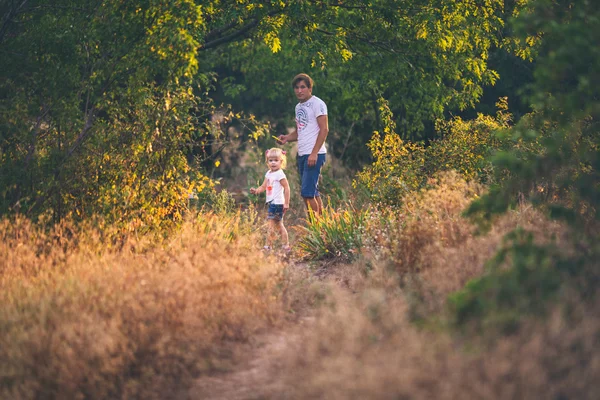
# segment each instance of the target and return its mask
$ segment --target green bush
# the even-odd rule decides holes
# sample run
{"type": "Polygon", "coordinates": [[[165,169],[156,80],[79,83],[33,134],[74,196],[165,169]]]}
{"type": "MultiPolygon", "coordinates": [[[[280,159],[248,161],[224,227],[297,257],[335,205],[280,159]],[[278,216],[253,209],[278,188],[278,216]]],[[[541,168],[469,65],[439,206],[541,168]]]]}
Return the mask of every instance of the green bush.
{"type": "Polygon", "coordinates": [[[469,281],[462,290],[451,295],[449,301],[453,323],[460,328],[473,327],[477,330],[489,329],[509,332],[517,329],[524,315],[544,315],[550,308],[550,301],[559,295],[564,282],[571,276],[578,273],[579,263],[563,258],[554,244],[540,245],[533,244],[533,234],[517,229],[507,236],[507,240],[504,246],[488,264],[489,271],[486,275],[469,281]]]}
{"type": "Polygon", "coordinates": [[[600,139],[598,123],[600,106],[597,90],[591,90],[598,71],[588,68],[599,60],[598,24],[591,23],[600,17],[600,11],[588,0],[576,0],[568,3],[534,1],[530,11],[515,20],[515,29],[522,38],[543,33],[543,37],[536,48],[535,80],[529,89],[534,111],[506,133],[516,143],[512,149],[498,154],[493,158],[494,172],[500,177],[487,193],[471,204],[467,214],[490,227],[494,216],[515,207],[518,201],[530,202],[552,219],[561,220],[570,225],[571,233],[560,245],[541,247],[534,244],[531,237],[517,230],[493,263],[494,267],[487,276],[472,282],[451,298],[456,323],[477,320],[479,325],[501,318],[502,325],[519,320],[520,315],[544,311],[557,296],[568,299],[564,294],[593,303],[597,301],[600,203],[600,139]],[[509,261],[507,269],[495,267],[499,261],[509,261]]]}
{"type": "MultiPolygon", "coordinates": [[[[439,172],[455,170],[467,179],[487,184],[493,175],[491,169],[490,156],[510,143],[507,137],[496,135],[496,131],[508,129],[511,117],[506,111],[507,106],[504,98],[497,103],[499,110],[495,117],[480,114],[475,120],[465,121],[459,118],[437,125],[441,138],[432,142],[427,146],[417,143],[404,142],[394,131],[393,122],[382,133],[376,131],[368,145],[375,161],[359,173],[354,183],[354,187],[366,187],[370,192],[373,200],[386,204],[399,204],[404,196],[423,187],[429,178],[439,172]]],[[[389,111],[382,105],[382,120],[386,121],[385,116],[389,111]]]]}
{"type": "Polygon", "coordinates": [[[211,187],[206,187],[203,191],[194,196],[191,204],[198,209],[203,209],[207,211],[211,211],[217,214],[231,214],[237,210],[235,198],[225,189],[218,191],[211,187]]]}

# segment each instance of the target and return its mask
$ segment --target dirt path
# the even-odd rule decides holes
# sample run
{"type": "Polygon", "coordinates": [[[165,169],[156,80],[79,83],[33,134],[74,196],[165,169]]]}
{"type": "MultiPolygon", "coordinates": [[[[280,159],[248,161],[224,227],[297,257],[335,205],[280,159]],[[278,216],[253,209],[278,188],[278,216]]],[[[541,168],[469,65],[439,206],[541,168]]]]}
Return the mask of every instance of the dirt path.
{"type": "Polygon", "coordinates": [[[268,332],[257,337],[248,354],[245,361],[236,366],[232,370],[198,378],[194,383],[188,393],[187,400],[209,399],[213,400],[253,400],[266,399],[273,400],[286,398],[284,384],[274,378],[281,363],[281,354],[297,337],[297,328],[303,329],[312,322],[312,317],[303,317],[295,326],[274,332],[268,332]]]}
{"type": "MultiPolygon", "coordinates": [[[[290,398],[286,395],[285,384],[277,379],[277,371],[282,368],[283,353],[299,338],[299,333],[309,328],[314,321],[314,316],[306,315],[298,318],[297,322],[289,323],[276,330],[271,330],[257,335],[245,349],[241,361],[230,370],[199,377],[184,396],[185,400],[198,400],[202,399],[219,400],[274,400],[290,398]]],[[[309,272],[307,265],[300,263],[294,263],[294,267],[318,279],[313,273],[309,272]]]]}

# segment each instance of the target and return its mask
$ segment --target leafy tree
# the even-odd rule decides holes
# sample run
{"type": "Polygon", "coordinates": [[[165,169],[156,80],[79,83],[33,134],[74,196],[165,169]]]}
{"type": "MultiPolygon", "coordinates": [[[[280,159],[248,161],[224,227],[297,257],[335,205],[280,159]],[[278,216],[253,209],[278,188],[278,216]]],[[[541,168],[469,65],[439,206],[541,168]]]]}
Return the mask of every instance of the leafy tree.
{"type": "Polygon", "coordinates": [[[89,0],[82,2],[58,0],[50,4],[40,1],[3,2],[3,16],[0,32],[0,213],[20,211],[34,217],[51,210],[55,221],[67,215],[83,218],[98,212],[120,221],[151,227],[179,219],[186,204],[188,193],[210,183],[205,176],[190,169],[195,149],[209,133],[219,128],[210,120],[215,108],[206,94],[211,84],[210,74],[199,74],[200,50],[217,46],[219,38],[215,31],[227,32],[216,19],[219,1],[199,4],[191,0],[130,2],[89,0]]]}
{"type": "Polygon", "coordinates": [[[518,230],[509,236],[502,250],[490,264],[489,274],[468,284],[465,289],[451,298],[457,322],[472,320],[497,323],[503,327],[514,327],[522,313],[545,312],[549,299],[562,298],[568,306],[573,300],[573,294],[579,294],[579,301],[596,301],[597,286],[600,281],[598,272],[599,246],[600,159],[599,154],[600,138],[598,121],[600,110],[600,93],[594,83],[599,78],[596,66],[600,61],[600,11],[594,2],[585,0],[559,1],[538,0],[531,3],[531,9],[516,20],[515,25],[522,36],[540,37],[535,49],[537,62],[530,91],[534,112],[505,134],[519,144],[510,152],[500,153],[494,160],[496,171],[506,177],[491,188],[489,193],[471,205],[468,213],[484,222],[513,207],[520,198],[528,200],[545,212],[550,218],[562,220],[571,226],[571,234],[567,244],[541,246],[535,244],[531,234],[518,230]]]}
{"type": "Polygon", "coordinates": [[[495,161],[499,173],[510,173],[511,178],[494,187],[490,194],[472,206],[471,212],[489,215],[504,211],[515,204],[518,195],[522,195],[550,211],[555,216],[566,217],[571,223],[582,225],[591,217],[597,221],[600,215],[597,205],[600,198],[598,148],[599,150],[598,119],[600,112],[600,97],[597,87],[593,84],[598,78],[598,71],[590,66],[600,63],[600,30],[595,22],[600,19],[600,14],[592,2],[584,0],[553,2],[538,0],[532,4],[530,12],[523,14],[515,23],[522,37],[536,35],[542,38],[535,49],[537,61],[531,88],[531,101],[535,112],[507,133],[516,141],[532,144],[537,142],[543,151],[531,151],[532,146],[522,147],[512,152],[499,154],[495,161]]]}
{"type": "MultiPolygon", "coordinates": [[[[166,219],[177,219],[185,206],[186,193],[207,183],[204,174],[193,174],[190,165],[206,167],[201,161],[218,153],[228,126],[245,122],[240,112],[252,100],[260,117],[280,116],[281,127],[290,123],[289,78],[302,69],[315,76],[321,96],[330,104],[333,148],[338,157],[353,153],[353,161],[369,158],[361,149],[376,124],[380,124],[377,99],[388,98],[400,137],[421,137],[424,129],[448,109],[470,107],[480,98],[482,85],[493,83],[498,76],[485,65],[490,47],[506,45],[501,35],[507,15],[522,8],[524,1],[515,1],[509,10],[501,0],[486,0],[477,3],[445,0],[391,0],[330,2],[306,1],[191,0],[123,2],[115,0],[53,1],[3,1],[0,31],[0,130],[1,173],[0,213],[19,210],[34,217],[50,210],[57,220],[66,215],[84,216],[99,212],[154,227],[166,219]],[[220,122],[213,117],[221,101],[234,105],[220,122]]],[[[254,140],[263,133],[256,119],[248,117],[254,140]]]]}
{"type": "Polygon", "coordinates": [[[364,146],[374,129],[383,130],[383,124],[379,118],[378,99],[382,97],[388,100],[400,138],[416,140],[432,135],[434,121],[444,117],[448,111],[466,109],[476,104],[482,94],[482,86],[495,83],[499,77],[487,64],[490,49],[504,48],[527,55],[527,45],[518,45],[505,35],[505,22],[524,7],[525,2],[486,1],[482,2],[380,0],[376,1],[312,2],[288,2],[281,10],[281,26],[276,47],[269,39],[262,47],[249,39],[232,44],[230,49],[221,49],[210,68],[222,76],[218,96],[236,107],[249,107],[258,114],[277,120],[279,127],[292,124],[291,110],[294,102],[289,84],[291,76],[301,71],[311,74],[317,83],[316,94],[326,100],[330,109],[330,143],[336,156],[350,156],[347,162],[356,167],[370,160],[364,146]]]}
{"type": "Polygon", "coordinates": [[[2,96],[0,100],[3,191],[0,206],[2,212],[17,208],[33,216],[51,208],[56,218],[69,214],[83,216],[113,209],[118,219],[137,212],[144,223],[156,224],[165,216],[176,216],[181,213],[181,197],[189,191],[190,182],[182,149],[193,128],[188,109],[200,106],[193,95],[191,78],[197,69],[196,50],[199,45],[193,34],[202,24],[200,9],[191,1],[182,0],[168,3],[150,1],[143,5],[113,1],[104,2],[96,1],[78,2],[63,0],[48,5],[44,2],[15,2],[14,15],[4,22],[5,33],[0,47],[2,63],[2,96]]]}

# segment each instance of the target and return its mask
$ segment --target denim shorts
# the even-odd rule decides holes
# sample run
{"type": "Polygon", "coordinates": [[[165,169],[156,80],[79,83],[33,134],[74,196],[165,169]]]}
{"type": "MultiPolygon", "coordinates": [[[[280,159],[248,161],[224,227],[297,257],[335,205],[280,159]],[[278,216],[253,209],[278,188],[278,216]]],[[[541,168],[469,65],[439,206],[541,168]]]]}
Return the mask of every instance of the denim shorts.
{"type": "Polygon", "coordinates": [[[274,204],[270,202],[269,204],[268,202],[268,212],[267,219],[271,220],[280,221],[283,219],[283,211],[284,205],[282,204],[274,204]]]}
{"type": "Polygon", "coordinates": [[[301,182],[301,196],[304,198],[310,198],[319,197],[318,184],[322,166],[323,166],[326,160],[326,154],[318,154],[317,161],[315,165],[311,167],[308,166],[308,159],[309,155],[298,156],[297,161],[298,169],[301,182]]]}

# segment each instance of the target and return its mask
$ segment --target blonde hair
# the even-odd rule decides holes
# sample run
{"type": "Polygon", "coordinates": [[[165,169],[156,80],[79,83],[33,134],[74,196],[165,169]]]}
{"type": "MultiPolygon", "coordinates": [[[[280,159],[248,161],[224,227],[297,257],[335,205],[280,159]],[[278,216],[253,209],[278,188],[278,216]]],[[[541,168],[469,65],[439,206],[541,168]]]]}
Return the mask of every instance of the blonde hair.
{"type": "Polygon", "coordinates": [[[265,160],[268,165],[268,161],[269,157],[277,157],[282,161],[281,166],[282,169],[285,169],[287,164],[286,152],[283,150],[279,148],[271,148],[265,152],[265,160]]]}

